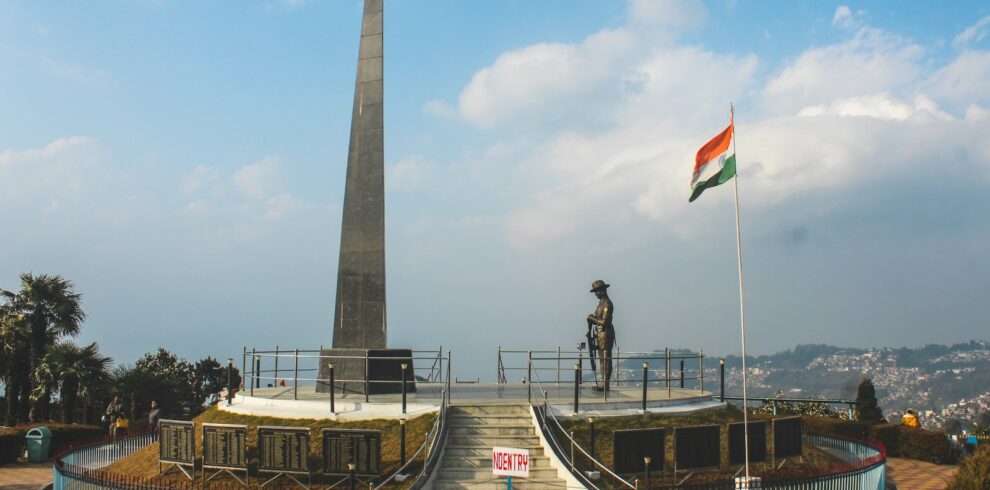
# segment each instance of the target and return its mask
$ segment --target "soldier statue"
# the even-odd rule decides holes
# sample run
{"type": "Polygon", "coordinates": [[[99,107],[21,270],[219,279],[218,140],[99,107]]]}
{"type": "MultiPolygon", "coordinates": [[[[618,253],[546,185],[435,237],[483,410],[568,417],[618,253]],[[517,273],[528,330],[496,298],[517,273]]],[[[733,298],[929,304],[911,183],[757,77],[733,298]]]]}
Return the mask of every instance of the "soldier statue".
{"type": "Polygon", "coordinates": [[[610,285],[601,280],[594,280],[591,291],[600,300],[594,312],[587,316],[589,348],[592,359],[592,366],[594,370],[594,354],[598,356],[601,374],[601,385],[596,385],[597,390],[608,390],[612,371],[612,351],[615,341],[615,333],[612,321],[614,312],[614,307],[612,302],[609,298],[606,290],[610,285]]]}

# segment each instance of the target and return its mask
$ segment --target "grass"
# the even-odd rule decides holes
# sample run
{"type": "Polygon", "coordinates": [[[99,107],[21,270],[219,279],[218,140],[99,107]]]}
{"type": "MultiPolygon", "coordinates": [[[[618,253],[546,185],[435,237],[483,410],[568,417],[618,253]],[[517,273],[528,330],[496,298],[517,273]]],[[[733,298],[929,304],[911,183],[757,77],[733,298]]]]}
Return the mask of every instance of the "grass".
{"type": "MultiPolygon", "coordinates": [[[[595,458],[609,467],[614,467],[612,440],[614,430],[656,428],[669,428],[716,424],[722,426],[721,432],[720,467],[716,468],[692,470],[695,474],[685,483],[717,480],[731,477],[741,466],[728,464],[728,433],[726,424],[743,421],[742,412],[731,406],[727,409],[719,408],[703,410],[684,415],[670,416],[648,414],[623,417],[595,418],[595,458]]],[[[802,468],[810,470],[839,462],[835,457],[806,443],[803,456],[797,459],[788,459],[785,467],[791,469],[802,468]]],[[[651,481],[657,484],[670,484],[687,477],[690,471],[680,470],[676,481],[673,476],[675,448],[672,430],[667,430],[665,440],[664,475],[651,476],[651,481]]],[[[560,421],[565,431],[574,433],[574,438],[587,452],[590,448],[590,432],[587,417],[560,421]]],[[[771,464],[751,463],[751,472],[755,474],[772,472],[771,464]]],[[[773,440],[768,422],[766,437],[768,458],[772,462],[773,440]]],[[[771,416],[750,414],[749,421],[770,420],[771,416]]],[[[577,457],[577,462],[585,461],[588,470],[592,464],[586,458],[577,457]]],[[[640,477],[643,475],[630,475],[630,477],[640,477]]]]}
{"type": "MultiPolygon", "coordinates": [[[[257,441],[257,426],[279,426],[308,427],[311,433],[311,467],[314,472],[314,483],[322,480],[321,429],[326,428],[369,429],[382,431],[381,456],[381,474],[383,478],[398,470],[400,453],[400,430],[398,421],[381,419],[343,422],[311,419],[284,419],[272,417],[249,416],[220,411],[214,407],[194,418],[196,425],[195,435],[197,451],[197,469],[202,459],[201,424],[208,423],[240,424],[248,426],[248,450],[247,454],[249,473],[252,477],[257,475],[258,456],[257,441]]],[[[158,443],[156,442],[131,456],[121,460],[107,469],[111,472],[141,478],[155,478],[162,482],[179,482],[181,477],[175,471],[166,476],[158,477],[158,443]]],[[[432,427],[437,415],[428,414],[407,420],[406,427],[406,454],[409,459],[423,442],[426,434],[432,427]]],[[[417,474],[422,467],[423,453],[415,462],[405,473],[417,474]]],[[[412,482],[410,478],[405,485],[393,484],[389,488],[402,488],[412,482]]],[[[327,477],[327,482],[336,481],[333,477],[327,477]]]]}

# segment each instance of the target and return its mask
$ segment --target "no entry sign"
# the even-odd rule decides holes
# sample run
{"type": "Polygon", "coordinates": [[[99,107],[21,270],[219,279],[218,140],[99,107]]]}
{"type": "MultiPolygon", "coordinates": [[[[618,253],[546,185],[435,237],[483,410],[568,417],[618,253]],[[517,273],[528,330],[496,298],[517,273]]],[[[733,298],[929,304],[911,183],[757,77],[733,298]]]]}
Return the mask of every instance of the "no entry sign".
{"type": "Polygon", "coordinates": [[[492,454],[492,468],[493,474],[499,476],[520,477],[529,478],[529,454],[527,449],[523,449],[502,447],[493,447],[492,454]]]}

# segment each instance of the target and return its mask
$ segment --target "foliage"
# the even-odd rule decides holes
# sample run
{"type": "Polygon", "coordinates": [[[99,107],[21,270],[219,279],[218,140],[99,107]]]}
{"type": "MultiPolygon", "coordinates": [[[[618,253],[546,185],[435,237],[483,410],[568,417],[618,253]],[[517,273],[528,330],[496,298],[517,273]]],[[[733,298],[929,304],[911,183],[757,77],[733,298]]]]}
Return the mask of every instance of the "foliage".
{"type": "MultiPolygon", "coordinates": [[[[196,403],[202,404],[213,396],[218,394],[223,390],[227,388],[227,367],[222,365],[217,359],[208,357],[196,362],[194,367],[195,379],[195,385],[194,389],[196,403]]],[[[241,381],[239,369],[235,368],[231,368],[231,385],[235,387],[239,386],[241,381]]]]}
{"type": "MultiPolygon", "coordinates": [[[[805,415],[823,417],[841,417],[840,413],[832,410],[829,404],[825,403],[811,401],[797,402],[798,403],[780,399],[784,397],[783,391],[777,391],[772,399],[765,400],[761,405],[751,410],[751,413],[767,415],[805,415]]],[[[811,397],[812,400],[818,397],[811,397]]]]}
{"type": "MultiPolygon", "coordinates": [[[[14,335],[14,343],[7,345],[7,374],[11,383],[4,383],[20,395],[34,392],[38,417],[43,419],[48,417],[48,402],[50,393],[43,389],[35,391],[36,386],[31,374],[37,371],[48,349],[62,337],[77,335],[85,314],[81,307],[81,295],[75,292],[72,282],[57,275],[44,274],[36,276],[31,273],[20,274],[20,289],[17,293],[0,289],[0,294],[5,300],[0,319],[6,325],[5,330],[9,328],[20,331],[14,335]],[[23,336],[26,332],[27,339],[25,344],[23,336]]],[[[23,418],[25,399],[21,396],[12,402],[19,418],[23,418]]]]}
{"type": "Polygon", "coordinates": [[[36,423],[20,425],[7,429],[0,429],[0,465],[13,462],[22,455],[25,447],[25,435],[31,428],[43,426],[49,428],[52,432],[51,452],[52,454],[69,445],[104,436],[106,432],[102,427],[87,425],[47,423],[36,423]]]}
{"type": "Polygon", "coordinates": [[[98,345],[93,343],[85,347],[80,347],[68,340],[57,344],[49,350],[33,374],[35,389],[33,395],[36,397],[47,396],[55,392],[59,393],[63,423],[70,423],[74,422],[76,404],[82,386],[107,383],[109,376],[108,367],[112,360],[100,354],[98,345]]]}
{"type": "Polygon", "coordinates": [[[921,460],[939,464],[951,464],[957,457],[957,453],[944,433],[892,424],[817,417],[804,417],[803,422],[806,430],[811,431],[879,441],[886,447],[889,456],[921,460]]]}
{"type": "Polygon", "coordinates": [[[945,421],[943,428],[944,432],[951,435],[957,435],[961,434],[963,429],[961,421],[957,418],[952,418],[945,421]]]}
{"type": "Polygon", "coordinates": [[[857,393],[855,411],[857,420],[869,422],[885,422],[882,412],[878,405],[875,387],[870,379],[863,379],[857,387],[857,393]]]}
{"type": "Polygon", "coordinates": [[[947,490],[985,490],[990,482],[990,446],[983,446],[965,460],[958,470],[954,478],[949,484],[947,490]]]}

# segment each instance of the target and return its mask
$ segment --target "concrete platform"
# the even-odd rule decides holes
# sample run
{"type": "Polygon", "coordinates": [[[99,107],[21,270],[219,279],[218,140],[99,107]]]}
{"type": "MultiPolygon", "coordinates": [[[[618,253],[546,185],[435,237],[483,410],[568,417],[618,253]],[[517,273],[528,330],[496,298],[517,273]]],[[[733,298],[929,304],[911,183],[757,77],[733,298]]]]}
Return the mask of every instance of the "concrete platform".
{"type": "MultiPolygon", "coordinates": [[[[366,396],[352,393],[335,395],[335,414],[330,413],[329,394],[315,392],[312,386],[301,387],[255,388],[253,395],[243,391],[235,397],[232,405],[218,404],[221,410],[248,415],[293,418],[344,420],[355,420],[412,418],[439,410],[443,384],[419,382],[417,393],[407,394],[407,414],[401,414],[401,395],[394,394],[366,396]]],[[[642,386],[615,387],[607,393],[594,391],[591,384],[583,384],[579,391],[579,411],[576,415],[573,410],[574,392],[573,385],[547,388],[547,394],[552,410],[557,417],[586,416],[602,417],[642,414],[642,386]]],[[[693,389],[667,388],[650,388],[647,393],[647,413],[681,414],[706,409],[724,407],[711,393],[693,389]]],[[[530,386],[525,384],[486,384],[464,383],[451,385],[451,404],[518,404],[526,401],[530,386]]],[[[541,399],[534,391],[534,401],[541,399]]]]}

